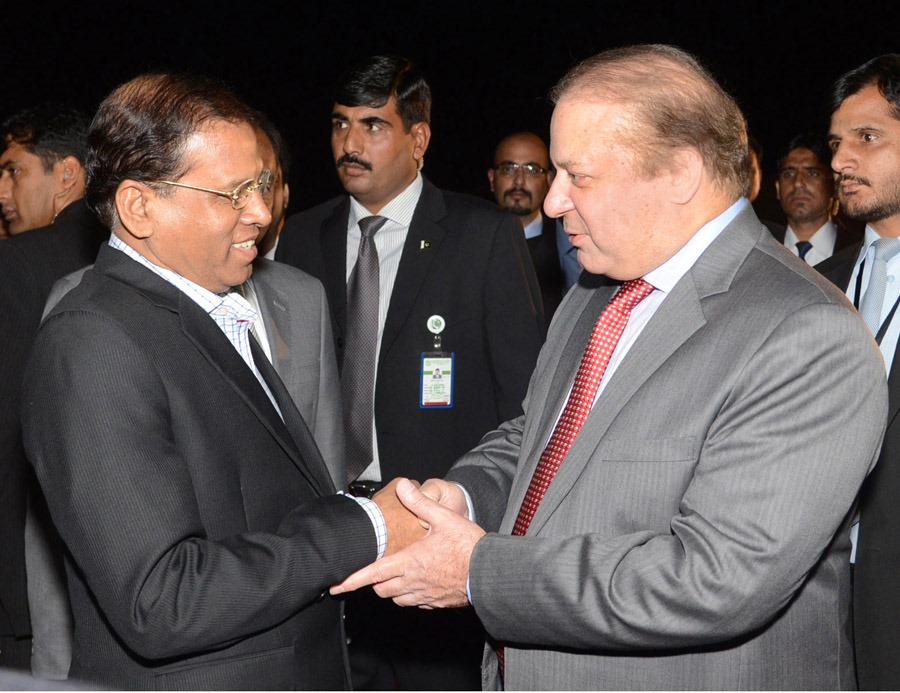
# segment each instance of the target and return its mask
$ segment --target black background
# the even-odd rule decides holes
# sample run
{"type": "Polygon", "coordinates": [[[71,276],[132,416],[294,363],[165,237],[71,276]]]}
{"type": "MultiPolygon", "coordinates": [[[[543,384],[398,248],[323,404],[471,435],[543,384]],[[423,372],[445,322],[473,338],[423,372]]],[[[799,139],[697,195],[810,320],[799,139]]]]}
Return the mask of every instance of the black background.
{"type": "Polygon", "coordinates": [[[339,2],[94,2],[68,3],[2,0],[2,73],[0,117],[44,99],[69,101],[91,113],[113,87],[148,69],[187,70],[224,78],[251,104],[267,112],[285,134],[293,155],[291,211],[299,211],[340,192],[329,149],[329,118],[333,83],[351,61],[378,53],[400,53],[418,62],[433,90],[432,138],[424,171],[437,186],[488,196],[485,172],[497,139],[516,129],[533,129],[546,137],[551,109],[545,94],[577,60],[617,45],[648,42],[675,44],[697,55],[741,104],[752,131],[765,147],[763,192],[757,205],[773,219],[780,214],[772,193],[773,163],[784,143],[799,131],[828,128],[824,102],[830,83],[843,72],[885,52],[900,52],[900,2],[751,2],[618,0],[605,2],[339,2]]]}

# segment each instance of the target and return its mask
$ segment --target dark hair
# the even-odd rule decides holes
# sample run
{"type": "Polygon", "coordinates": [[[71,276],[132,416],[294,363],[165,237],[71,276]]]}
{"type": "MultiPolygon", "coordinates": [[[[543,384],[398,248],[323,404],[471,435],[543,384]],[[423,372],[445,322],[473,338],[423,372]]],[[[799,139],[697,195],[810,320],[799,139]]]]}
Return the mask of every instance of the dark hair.
{"type": "Polygon", "coordinates": [[[400,56],[389,55],[370,57],[356,64],[346,71],[339,81],[335,93],[335,102],[350,107],[364,106],[379,108],[385,105],[391,97],[395,99],[400,117],[407,132],[416,123],[421,122],[430,123],[431,101],[431,90],[421,73],[412,61],[400,56]]]}
{"type": "MultiPolygon", "coordinates": [[[[187,172],[182,158],[187,140],[211,120],[258,125],[256,113],[224,84],[209,78],[184,74],[149,73],[137,77],[118,87],[101,103],[90,127],[86,162],[87,178],[86,200],[104,224],[113,227],[116,220],[115,197],[119,184],[128,179],[148,183],[165,179],[176,179],[187,172]]],[[[160,194],[167,194],[162,187],[160,194]]]]}
{"type": "Polygon", "coordinates": [[[281,169],[282,173],[282,180],[286,182],[289,178],[291,165],[291,155],[283,136],[279,130],[266,114],[259,112],[258,115],[259,127],[269,140],[272,146],[277,162],[281,169]]]}
{"type": "Polygon", "coordinates": [[[15,142],[41,159],[45,171],[49,173],[55,163],[69,156],[73,156],[82,164],[85,160],[87,135],[90,123],[89,117],[74,107],[64,104],[48,102],[21,110],[6,119],[2,126],[3,138],[6,145],[15,142]]]}
{"type": "Polygon", "coordinates": [[[644,175],[653,176],[669,164],[671,152],[688,145],[700,153],[706,168],[723,191],[735,198],[746,193],[749,183],[749,154],[746,121],[739,107],[695,57],[676,47],[656,44],[645,44],[613,49],[584,60],[565,75],[550,93],[555,104],[568,97],[607,101],[625,106],[634,117],[635,124],[629,133],[624,133],[644,175]]]}
{"type": "Polygon", "coordinates": [[[780,172],[788,155],[795,149],[802,148],[812,151],[822,165],[830,171],[832,152],[827,135],[814,132],[808,132],[797,135],[789,142],[782,155],[777,162],[776,171],[780,172]]]}
{"type": "Polygon", "coordinates": [[[832,87],[830,98],[831,113],[835,112],[847,98],[860,92],[867,87],[874,85],[891,106],[891,114],[896,119],[900,119],[900,54],[893,53],[883,55],[873,59],[839,77],[832,87]]]}

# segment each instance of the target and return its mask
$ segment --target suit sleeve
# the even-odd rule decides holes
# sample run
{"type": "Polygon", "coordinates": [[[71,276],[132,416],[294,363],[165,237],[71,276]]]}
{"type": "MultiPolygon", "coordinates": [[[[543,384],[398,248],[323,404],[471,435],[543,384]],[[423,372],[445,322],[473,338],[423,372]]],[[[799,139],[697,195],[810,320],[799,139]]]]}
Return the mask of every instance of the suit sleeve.
{"type": "Polygon", "coordinates": [[[492,370],[498,421],[505,421],[520,415],[527,386],[545,336],[544,320],[540,291],[521,227],[514,216],[503,214],[497,227],[490,253],[483,296],[485,311],[483,327],[492,370]]]}
{"type": "Polygon", "coordinates": [[[367,515],[352,499],[338,495],[313,499],[288,512],[275,532],[248,532],[214,540],[208,538],[187,460],[174,440],[167,389],[142,346],[110,320],[96,314],[67,312],[51,316],[42,327],[26,379],[28,389],[23,421],[26,444],[59,532],[107,619],[125,643],[142,657],[171,657],[228,644],[282,622],[318,597],[327,587],[375,558],[375,536],[367,515]]]}
{"type": "MultiPolygon", "coordinates": [[[[784,318],[738,372],[733,389],[698,443],[698,458],[667,532],[636,529],[613,537],[593,532],[517,537],[488,534],[475,547],[470,566],[470,584],[474,607],[489,633],[499,640],[551,647],[629,649],[695,647],[739,637],[765,625],[789,603],[834,540],[841,527],[846,527],[858,489],[877,457],[887,411],[884,371],[861,321],[843,306],[815,303],[784,318]]],[[[463,483],[476,481],[476,511],[494,489],[498,505],[507,502],[504,487],[519,435],[512,429],[461,460],[472,470],[454,468],[453,475],[463,483]]],[[[590,508],[560,508],[573,523],[590,526],[590,508]]],[[[664,469],[658,467],[658,483],[665,483],[664,469]]],[[[602,504],[602,493],[615,491],[597,488],[596,496],[602,504]]]]}

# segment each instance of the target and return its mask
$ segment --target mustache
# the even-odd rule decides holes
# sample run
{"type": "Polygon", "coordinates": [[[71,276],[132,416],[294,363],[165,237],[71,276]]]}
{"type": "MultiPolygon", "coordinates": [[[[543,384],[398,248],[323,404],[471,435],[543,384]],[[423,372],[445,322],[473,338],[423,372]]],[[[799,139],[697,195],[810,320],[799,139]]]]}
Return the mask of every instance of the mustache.
{"type": "Polygon", "coordinates": [[[836,182],[839,186],[843,181],[848,181],[871,187],[871,183],[868,179],[861,177],[842,173],[836,176],[836,182]]]}
{"type": "Polygon", "coordinates": [[[353,154],[344,154],[335,162],[338,167],[348,164],[357,165],[371,172],[373,168],[371,163],[364,160],[353,154]]]}
{"type": "Polygon", "coordinates": [[[504,197],[507,197],[517,193],[526,195],[530,201],[533,199],[532,194],[527,190],[523,188],[515,187],[508,190],[504,193],[504,197]]]}

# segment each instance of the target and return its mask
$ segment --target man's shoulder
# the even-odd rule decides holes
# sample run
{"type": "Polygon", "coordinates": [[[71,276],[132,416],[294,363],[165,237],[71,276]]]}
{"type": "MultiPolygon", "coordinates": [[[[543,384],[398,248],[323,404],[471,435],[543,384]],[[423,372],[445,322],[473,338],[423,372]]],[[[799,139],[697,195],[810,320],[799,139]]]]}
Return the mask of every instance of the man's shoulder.
{"type": "Polygon", "coordinates": [[[854,265],[858,257],[861,246],[861,241],[858,241],[834,254],[822,262],[815,265],[815,269],[823,274],[827,274],[833,270],[854,265]]]}
{"type": "Polygon", "coordinates": [[[486,219],[492,219],[498,222],[508,219],[514,219],[510,213],[497,206],[495,202],[467,193],[442,189],[432,186],[425,189],[419,203],[419,207],[434,206],[441,203],[445,206],[448,216],[460,215],[465,216],[476,216],[486,219]]]}
{"type": "Polygon", "coordinates": [[[268,285],[274,288],[285,289],[296,292],[323,291],[321,282],[314,276],[298,268],[276,260],[271,260],[264,258],[258,258],[254,262],[253,266],[252,281],[257,284],[268,285]]]}
{"type": "Polygon", "coordinates": [[[101,243],[109,237],[109,232],[86,207],[80,199],[66,208],[58,219],[49,225],[16,235],[3,242],[4,250],[2,256],[7,262],[12,258],[41,267],[46,267],[50,271],[61,276],[92,262],[101,243]]]}

